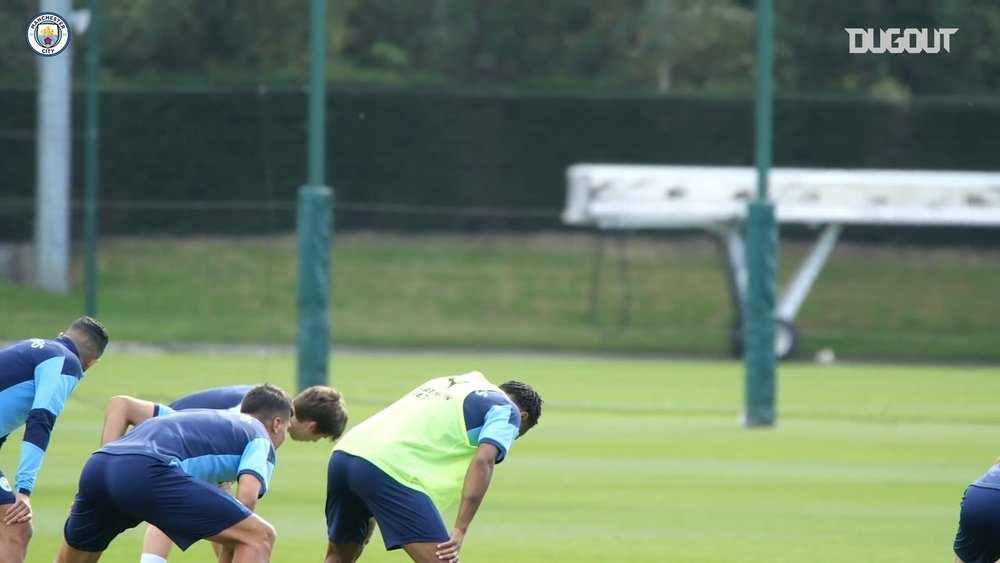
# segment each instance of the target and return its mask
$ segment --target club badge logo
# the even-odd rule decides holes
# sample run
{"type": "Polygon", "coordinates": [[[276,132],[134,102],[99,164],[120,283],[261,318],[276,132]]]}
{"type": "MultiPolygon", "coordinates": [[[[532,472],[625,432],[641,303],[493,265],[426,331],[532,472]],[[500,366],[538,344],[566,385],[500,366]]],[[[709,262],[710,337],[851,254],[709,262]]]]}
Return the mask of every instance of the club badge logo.
{"type": "Polygon", "coordinates": [[[69,44],[71,36],[70,27],[67,20],[58,14],[51,12],[42,12],[33,17],[26,28],[26,37],[28,45],[37,55],[49,57],[60,54],[69,44]]]}

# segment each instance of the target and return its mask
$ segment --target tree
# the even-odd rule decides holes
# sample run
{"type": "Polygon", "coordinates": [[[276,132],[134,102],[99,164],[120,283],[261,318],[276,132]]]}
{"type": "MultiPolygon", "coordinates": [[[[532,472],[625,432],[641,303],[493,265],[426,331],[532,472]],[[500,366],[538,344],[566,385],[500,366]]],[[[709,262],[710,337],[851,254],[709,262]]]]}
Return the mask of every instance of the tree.
{"type": "MultiPolygon", "coordinates": [[[[756,0],[549,0],[543,3],[514,0],[346,0],[329,3],[330,81],[348,83],[582,92],[664,93],[669,92],[752,92],[753,85],[754,24],[756,0]]],[[[1000,86],[1000,5],[994,0],[875,0],[860,3],[835,0],[776,1],[776,74],[779,93],[891,95],[960,94],[997,94],[1000,86]],[[845,27],[958,27],[950,52],[934,55],[849,55],[845,27]]],[[[101,0],[104,11],[103,64],[106,84],[303,83],[308,69],[307,4],[301,0],[214,0],[101,0]]],[[[13,0],[0,5],[0,46],[8,56],[0,58],[0,82],[28,86],[34,82],[35,57],[23,46],[23,27],[37,10],[37,0],[13,0]]]]}

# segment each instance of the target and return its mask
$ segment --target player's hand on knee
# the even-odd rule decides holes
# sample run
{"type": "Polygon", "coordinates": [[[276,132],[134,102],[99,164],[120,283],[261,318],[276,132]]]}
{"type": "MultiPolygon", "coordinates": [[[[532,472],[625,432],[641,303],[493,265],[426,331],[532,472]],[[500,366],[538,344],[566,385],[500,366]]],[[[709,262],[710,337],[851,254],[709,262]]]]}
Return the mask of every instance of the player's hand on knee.
{"type": "Polygon", "coordinates": [[[32,513],[29,496],[19,492],[16,495],[16,502],[9,507],[4,517],[3,523],[7,525],[13,525],[28,522],[32,519],[32,513]]]}
{"type": "Polygon", "coordinates": [[[459,563],[459,552],[463,542],[465,534],[460,529],[454,529],[448,541],[438,544],[436,554],[439,560],[445,561],[449,563],[459,563]]]}

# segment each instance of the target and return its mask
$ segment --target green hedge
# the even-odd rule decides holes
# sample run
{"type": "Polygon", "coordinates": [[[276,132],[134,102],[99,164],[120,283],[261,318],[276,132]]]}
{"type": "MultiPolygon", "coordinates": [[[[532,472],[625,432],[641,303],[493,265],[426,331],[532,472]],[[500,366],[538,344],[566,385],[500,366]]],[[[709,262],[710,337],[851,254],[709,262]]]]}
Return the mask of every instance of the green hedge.
{"type": "MultiPolygon", "coordinates": [[[[336,220],[341,227],[535,228],[559,226],[558,213],[564,202],[566,166],[579,162],[604,162],[751,165],[753,150],[752,100],[745,98],[542,96],[332,90],[328,102],[328,172],[342,207],[336,220]],[[469,214],[464,216],[395,212],[350,205],[361,203],[549,210],[525,219],[469,214]]],[[[295,192],[306,176],[306,98],[303,92],[209,91],[192,93],[104,92],[101,97],[101,162],[102,233],[188,233],[286,231],[293,225],[295,192]],[[275,208],[134,208],[116,201],[212,202],[220,200],[276,202],[275,208]]],[[[926,100],[897,104],[868,100],[778,98],[775,110],[775,166],[955,169],[994,170],[1000,149],[1000,103],[926,100]]],[[[0,91],[0,104],[10,111],[0,112],[0,182],[3,198],[33,198],[35,167],[35,92],[26,90],[0,91]]],[[[31,203],[0,209],[0,239],[30,237],[31,203]]],[[[82,95],[76,96],[74,113],[75,143],[74,195],[82,200],[82,95]]]]}

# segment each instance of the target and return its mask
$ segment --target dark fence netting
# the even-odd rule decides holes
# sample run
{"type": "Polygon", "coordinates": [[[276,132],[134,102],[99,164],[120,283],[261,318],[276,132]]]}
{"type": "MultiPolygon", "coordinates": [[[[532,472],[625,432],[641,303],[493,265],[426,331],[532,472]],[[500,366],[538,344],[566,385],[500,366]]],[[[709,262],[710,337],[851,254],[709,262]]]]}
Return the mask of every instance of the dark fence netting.
{"type": "MultiPolygon", "coordinates": [[[[752,165],[752,99],[742,97],[496,95],[332,89],[328,101],[327,177],[336,191],[336,227],[345,229],[524,230],[559,228],[566,187],[565,169],[578,162],[752,165]]],[[[103,234],[255,233],[293,230],[295,193],[306,177],[306,96],[304,92],[260,89],[170,92],[104,92],[101,96],[101,229],[103,234]]],[[[775,166],[980,170],[994,169],[1000,149],[1000,103],[940,98],[894,103],[866,99],[777,98],[775,110],[775,166]]],[[[35,92],[31,90],[0,90],[0,156],[0,240],[29,239],[33,220],[35,164],[35,92]]],[[[965,230],[848,229],[848,236],[980,242],[1000,240],[995,231],[965,230]]],[[[75,98],[73,194],[82,201],[83,96],[75,98]]]]}

